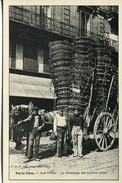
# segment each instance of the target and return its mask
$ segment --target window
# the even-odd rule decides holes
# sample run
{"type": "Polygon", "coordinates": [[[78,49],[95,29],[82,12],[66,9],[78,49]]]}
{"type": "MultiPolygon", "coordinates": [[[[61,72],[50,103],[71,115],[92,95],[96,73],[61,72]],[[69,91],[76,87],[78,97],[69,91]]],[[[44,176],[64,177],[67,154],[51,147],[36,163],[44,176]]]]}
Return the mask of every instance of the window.
{"type": "Polygon", "coordinates": [[[23,62],[24,60],[23,65],[23,69],[26,70],[37,72],[38,72],[38,65],[37,52],[37,48],[36,44],[27,42],[27,43],[24,44],[23,59],[24,57],[23,62]]]}
{"type": "Polygon", "coordinates": [[[51,24],[48,24],[48,17],[51,17],[51,6],[40,6],[40,13],[41,17],[40,22],[41,27],[45,29],[50,29],[51,24]]]}
{"type": "Polygon", "coordinates": [[[40,6],[40,13],[42,16],[51,17],[51,6],[40,6]]]}
{"type": "Polygon", "coordinates": [[[49,52],[48,47],[47,47],[43,45],[43,47],[41,46],[39,47],[38,52],[38,72],[43,73],[44,72],[45,73],[49,73],[49,52]]]}
{"type": "Polygon", "coordinates": [[[45,48],[44,51],[44,71],[45,73],[49,73],[49,52],[48,48],[45,48]]]}
{"type": "Polygon", "coordinates": [[[111,31],[112,34],[118,35],[118,22],[117,18],[115,18],[110,21],[111,31]]]}
{"type": "Polygon", "coordinates": [[[90,15],[87,14],[83,12],[81,12],[80,17],[80,27],[81,29],[90,31],[90,15]]]}

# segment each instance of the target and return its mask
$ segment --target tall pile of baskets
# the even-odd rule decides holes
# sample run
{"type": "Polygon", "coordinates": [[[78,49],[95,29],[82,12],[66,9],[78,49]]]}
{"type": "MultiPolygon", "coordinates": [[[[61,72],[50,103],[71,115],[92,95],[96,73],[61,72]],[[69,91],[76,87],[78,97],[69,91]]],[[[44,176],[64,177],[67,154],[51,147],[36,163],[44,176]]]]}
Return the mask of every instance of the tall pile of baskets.
{"type": "Polygon", "coordinates": [[[63,109],[67,106],[71,111],[74,107],[78,107],[82,112],[82,115],[88,105],[91,91],[91,84],[93,83],[94,88],[91,103],[92,113],[95,108],[98,115],[103,109],[107,108],[106,107],[106,103],[110,87],[111,81],[114,76],[110,94],[110,98],[108,102],[108,108],[114,109],[117,98],[118,82],[118,74],[117,69],[112,63],[110,53],[110,49],[109,42],[101,40],[97,40],[95,43],[91,38],[85,37],[80,37],[75,40],[72,45],[69,41],[55,41],[49,43],[50,59],[50,70],[53,83],[55,91],[57,98],[56,109],[63,109]]]}
{"type": "Polygon", "coordinates": [[[63,40],[65,41],[58,41],[50,42],[49,44],[49,48],[50,66],[50,70],[53,83],[57,99],[56,106],[57,109],[62,109],[69,106],[70,93],[71,83],[71,70],[72,52],[72,46],[70,42],[63,40]]]}
{"type": "Polygon", "coordinates": [[[72,102],[72,106],[74,105],[79,106],[79,108],[83,111],[84,111],[88,104],[89,100],[91,83],[91,79],[93,71],[94,66],[95,68],[96,62],[96,54],[95,45],[94,41],[87,37],[79,37],[78,39],[77,37],[74,43],[74,50],[72,62],[72,82],[74,86],[78,86],[80,89],[80,94],[79,94],[75,92],[72,93],[72,99],[71,97],[72,102]]]}
{"type": "Polygon", "coordinates": [[[112,65],[112,61],[110,55],[110,49],[109,44],[107,41],[103,40],[98,40],[96,45],[97,53],[97,61],[96,70],[95,85],[93,102],[94,102],[93,106],[96,107],[96,110],[98,114],[103,110],[110,108],[112,109],[114,107],[112,103],[116,104],[115,103],[114,100],[116,100],[117,96],[116,97],[117,91],[117,73],[117,69],[116,67],[112,65]],[[106,103],[108,98],[109,90],[111,89],[109,98],[108,103],[106,103]],[[112,82],[112,78],[113,76],[113,80],[112,82]],[[105,105],[108,104],[107,106],[105,105]],[[110,87],[111,84],[111,88],[110,87]]]}

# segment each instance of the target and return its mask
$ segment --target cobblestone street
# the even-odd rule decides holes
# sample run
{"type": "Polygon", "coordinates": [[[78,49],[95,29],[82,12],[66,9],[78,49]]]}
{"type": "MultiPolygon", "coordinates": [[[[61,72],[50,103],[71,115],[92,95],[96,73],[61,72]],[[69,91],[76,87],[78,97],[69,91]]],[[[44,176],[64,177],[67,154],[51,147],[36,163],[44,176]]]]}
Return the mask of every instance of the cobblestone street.
{"type": "Polygon", "coordinates": [[[41,137],[40,148],[40,153],[42,157],[43,158],[39,161],[31,161],[27,163],[24,163],[26,159],[24,154],[25,148],[23,150],[19,151],[15,150],[14,145],[15,147],[15,142],[10,142],[10,179],[73,179],[97,179],[95,180],[103,179],[114,180],[118,179],[118,149],[119,148],[115,147],[111,150],[109,150],[105,152],[100,152],[97,150],[95,150],[85,154],[83,158],[73,157],[72,154],[67,157],[65,157],[59,158],[55,156],[55,141],[51,141],[50,142],[49,137],[43,137],[42,139],[41,137]]]}

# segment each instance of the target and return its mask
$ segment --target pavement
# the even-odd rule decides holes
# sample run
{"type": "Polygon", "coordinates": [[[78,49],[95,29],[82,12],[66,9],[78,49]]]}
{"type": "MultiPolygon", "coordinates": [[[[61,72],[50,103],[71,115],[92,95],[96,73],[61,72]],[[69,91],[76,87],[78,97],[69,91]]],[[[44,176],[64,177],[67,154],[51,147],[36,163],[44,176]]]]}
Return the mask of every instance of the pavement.
{"type": "Polygon", "coordinates": [[[25,151],[25,141],[23,141],[23,146],[21,150],[16,150],[15,147],[15,143],[10,141],[10,150],[9,152],[10,156],[9,157],[10,175],[9,173],[10,180],[37,180],[72,180],[118,180],[119,164],[118,158],[119,156],[118,147],[116,146],[112,149],[107,151],[101,152],[97,149],[92,150],[88,151],[83,150],[84,156],[81,158],[77,157],[73,157],[72,153],[68,156],[64,156],[61,158],[56,157],[55,152],[56,154],[56,141],[49,140],[49,137],[42,137],[40,141],[40,151],[41,159],[42,160],[38,161],[33,160],[29,162],[26,162],[25,151]]]}

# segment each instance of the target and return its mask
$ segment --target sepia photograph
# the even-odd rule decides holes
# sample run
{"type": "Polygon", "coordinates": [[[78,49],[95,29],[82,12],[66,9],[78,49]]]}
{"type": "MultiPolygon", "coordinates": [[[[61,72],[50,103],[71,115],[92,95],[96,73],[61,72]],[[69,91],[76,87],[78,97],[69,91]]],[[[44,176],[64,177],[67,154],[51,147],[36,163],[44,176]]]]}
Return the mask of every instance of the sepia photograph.
{"type": "Polygon", "coordinates": [[[7,142],[9,151],[8,156],[8,179],[11,181],[20,181],[29,180],[46,181],[60,180],[64,181],[69,180],[112,180],[114,181],[119,180],[119,88],[118,74],[119,66],[119,35],[118,31],[119,17],[119,6],[115,5],[82,5],[82,3],[77,5],[27,5],[8,5],[9,28],[8,32],[9,42],[8,48],[9,56],[8,61],[9,69],[9,87],[9,103],[8,138],[7,142]]]}

